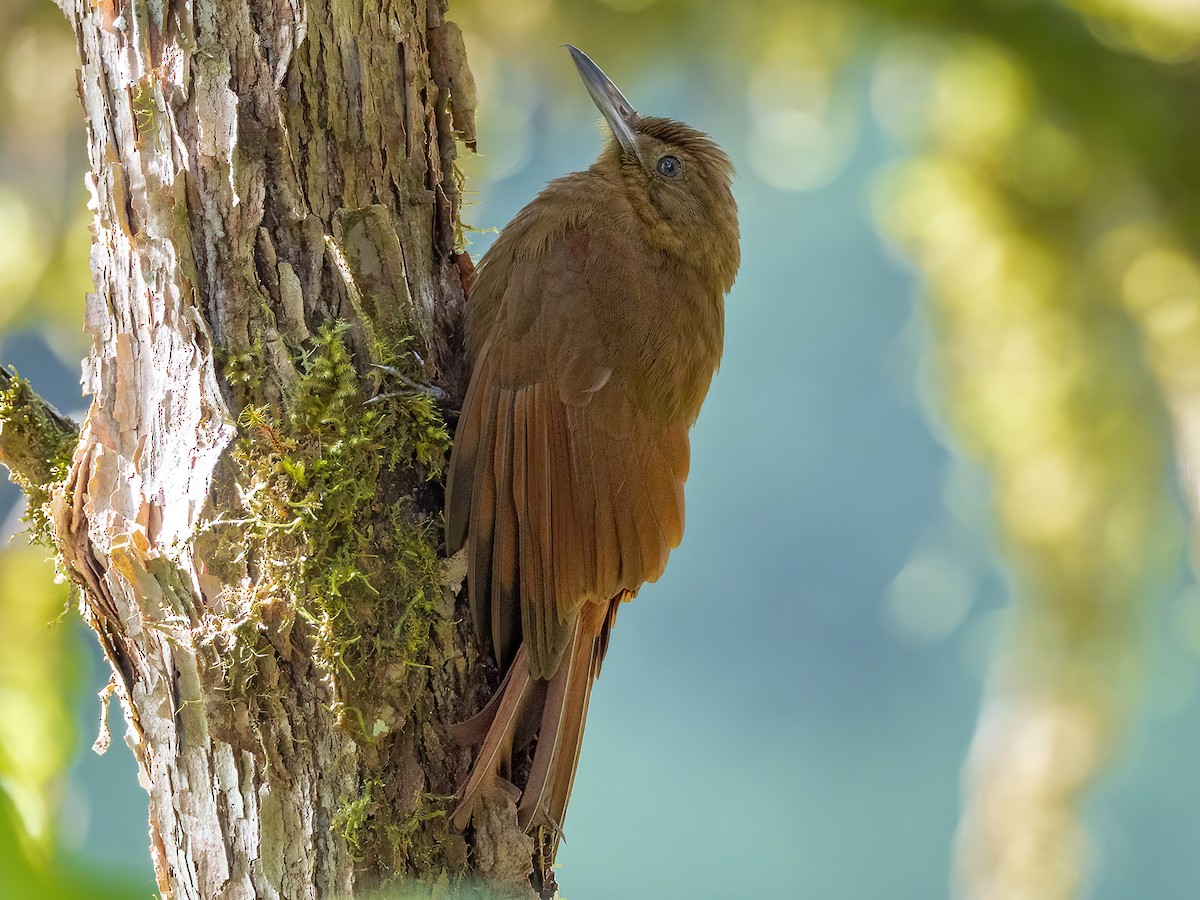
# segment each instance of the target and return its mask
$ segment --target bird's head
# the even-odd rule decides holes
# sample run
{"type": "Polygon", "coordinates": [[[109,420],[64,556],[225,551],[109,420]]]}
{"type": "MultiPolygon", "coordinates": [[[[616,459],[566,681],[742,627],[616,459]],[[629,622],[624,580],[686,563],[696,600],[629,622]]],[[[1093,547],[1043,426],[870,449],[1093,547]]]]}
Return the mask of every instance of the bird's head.
{"type": "Polygon", "coordinates": [[[728,291],[739,263],[737,208],[730,186],[734,168],[725,152],[705,134],[676,120],[639,115],[612,81],[584,52],[567,44],[588,92],[612,129],[614,140],[602,153],[597,165],[618,172],[633,205],[648,226],[648,238],[704,268],[709,268],[728,291]]]}

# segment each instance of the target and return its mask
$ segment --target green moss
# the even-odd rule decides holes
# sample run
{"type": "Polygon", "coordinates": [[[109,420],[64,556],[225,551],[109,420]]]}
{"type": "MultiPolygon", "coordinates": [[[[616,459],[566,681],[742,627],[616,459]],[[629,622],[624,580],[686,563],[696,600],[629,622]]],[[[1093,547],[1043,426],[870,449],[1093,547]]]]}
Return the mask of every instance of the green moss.
{"type": "MultiPolygon", "coordinates": [[[[251,404],[242,407],[227,490],[239,492],[242,512],[203,527],[196,543],[208,569],[228,585],[238,585],[205,623],[203,641],[211,646],[234,711],[241,703],[254,706],[280,686],[277,659],[293,650],[311,656],[332,693],[332,712],[364,751],[364,778],[359,795],[343,800],[331,824],[364,867],[396,874],[429,870],[443,856],[441,831],[427,824],[445,814],[439,797],[400,795],[397,781],[372,775],[396,755],[403,724],[423,698],[432,629],[444,616],[438,543],[438,496],[429,482],[443,474],[450,443],[439,409],[428,395],[388,395],[372,401],[347,343],[347,326],[340,323],[321,328],[292,359],[297,377],[283,402],[275,405],[251,404]]],[[[260,388],[265,354],[258,348],[223,361],[235,403],[260,388]]],[[[385,361],[403,364],[403,355],[385,361]]],[[[247,719],[240,711],[230,721],[247,719]]]]}
{"type": "Polygon", "coordinates": [[[266,629],[260,605],[250,603],[250,608],[241,615],[226,616],[210,614],[204,618],[200,632],[200,644],[214,649],[213,658],[221,674],[223,685],[230,695],[236,697],[247,697],[253,688],[259,703],[275,691],[279,690],[278,686],[268,689],[259,681],[260,665],[268,656],[264,635],[266,629]]]}
{"type": "Polygon", "coordinates": [[[373,796],[374,792],[382,787],[382,780],[375,778],[367,780],[363,787],[363,793],[358,797],[345,803],[334,815],[333,826],[344,838],[347,845],[356,856],[360,856],[373,838],[373,817],[375,802],[373,796]]]}
{"type": "Polygon", "coordinates": [[[50,521],[50,503],[53,487],[68,477],[78,434],[66,430],[48,414],[41,400],[32,390],[27,380],[14,376],[6,389],[0,391],[0,435],[13,438],[4,442],[4,452],[12,456],[11,478],[26,494],[28,503],[24,518],[35,541],[51,548],[53,543],[50,521]]]}
{"type": "Polygon", "coordinates": [[[449,804],[455,799],[453,795],[443,795],[424,793],[420,797],[415,808],[400,821],[389,823],[384,827],[384,835],[394,860],[416,871],[435,871],[434,859],[438,854],[437,842],[430,843],[426,840],[428,833],[426,826],[429,822],[445,818],[449,804]]]}
{"type": "Polygon", "coordinates": [[[387,847],[388,868],[394,871],[429,871],[435,869],[434,858],[438,852],[437,839],[431,840],[426,826],[431,822],[445,818],[448,804],[454,799],[453,795],[421,794],[417,799],[415,807],[398,821],[389,821],[387,815],[391,808],[388,798],[382,795],[387,788],[380,778],[370,778],[364,783],[361,795],[344,803],[334,815],[333,826],[342,836],[356,858],[361,858],[367,851],[387,847]]]}
{"type": "MultiPolygon", "coordinates": [[[[315,656],[328,675],[354,677],[358,671],[374,672],[384,663],[421,664],[440,594],[435,521],[414,511],[410,494],[422,482],[442,474],[450,441],[436,405],[428,396],[399,396],[368,404],[344,337],[344,324],[323,327],[298,361],[299,381],[287,410],[248,406],[240,416],[241,436],[234,454],[243,474],[245,504],[250,514],[246,558],[253,582],[261,587],[250,605],[283,601],[312,626],[315,656]]],[[[353,690],[343,691],[344,713],[354,708],[353,690]]],[[[362,716],[346,715],[349,725],[362,716]]]]}
{"type": "Polygon", "coordinates": [[[245,391],[248,387],[258,383],[266,376],[267,372],[261,339],[256,339],[251,349],[244,353],[229,354],[221,361],[223,374],[226,380],[236,392],[245,391]]]}

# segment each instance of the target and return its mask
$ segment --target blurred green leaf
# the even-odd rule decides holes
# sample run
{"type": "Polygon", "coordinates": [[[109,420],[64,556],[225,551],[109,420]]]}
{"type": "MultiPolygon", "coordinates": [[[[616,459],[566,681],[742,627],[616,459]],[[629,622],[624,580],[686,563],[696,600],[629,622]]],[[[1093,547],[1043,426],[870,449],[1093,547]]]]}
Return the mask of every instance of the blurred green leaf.
{"type": "Polygon", "coordinates": [[[13,546],[0,553],[0,637],[0,785],[18,815],[26,835],[44,854],[52,851],[54,844],[54,822],[64,774],[76,741],[71,702],[80,684],[78,649],[70,629],[54,621],[63,617],[67,600],[66,586],[55,583],[53,570],[41,548],[13,546]]]}

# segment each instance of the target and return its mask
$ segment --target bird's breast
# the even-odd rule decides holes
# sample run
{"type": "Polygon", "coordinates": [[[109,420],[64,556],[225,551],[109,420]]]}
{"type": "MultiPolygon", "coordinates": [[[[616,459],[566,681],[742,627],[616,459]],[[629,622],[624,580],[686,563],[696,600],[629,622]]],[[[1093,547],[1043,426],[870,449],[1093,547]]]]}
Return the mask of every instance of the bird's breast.
{"type": "Polygon", "coordinates": [[[617,355],[631,367],[628,378],[646,409],[663,425],[692,424],[697,416],[723,352],[724,304],[721,292],[704,290],[695,278],[673,266],[664,266],[651,291],[641,297],[636,326],[625,330],[621,337],[626,349],[617,355]]]}

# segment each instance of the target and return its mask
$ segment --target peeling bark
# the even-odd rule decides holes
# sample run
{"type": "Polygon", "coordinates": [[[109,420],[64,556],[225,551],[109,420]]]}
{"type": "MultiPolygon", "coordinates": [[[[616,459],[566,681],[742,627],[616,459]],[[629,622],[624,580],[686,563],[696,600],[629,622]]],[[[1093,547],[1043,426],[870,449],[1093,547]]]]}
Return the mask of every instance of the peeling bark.
{"type": "Polygon", "coordinates": [[[60,0],[78,40],[91,172],[94,294],[88,297],[86,327],[93,340],[83,379],[93,399],[67,479],[53,493],[53,529],[65,568],[80,589],[82,612],[104,646],[150,805],[151,848],[161,892],[173,898],[322,897],[360,893],[395,877],[445,886],[469,872],[525,895],[532,848],[508,802],[464,835],[451,830],[442,814],[470,759],[446,728],[475,710],[494,679],[454,610],[455,592],[428,577],[440,512],[437,428],[418,399],[394,401],[385,420],[361,403],[379,386],[371,363],[406,363],[411,376],[458,393],[463,380],[460,329],[465,263],[455,251],[459,192],[453,167],[457,140],[474,145],[474,91],[459,32],[438,0],[345,3],[291,0],[60,0]],[[305,506],[318,467],[327,479],[335,452],[358,442],[387,462],[364,467],[347,489],[350,517],[319,540],[312,536],[334,519],[332,492],[305,506]],[[367,441],[382,422],[405,424],[391,456],[367,441]],[[315,398],[346,415],[333,425],[310,410],[315,398]],[[348,559],[362,570],[346,584],[331,577],[348,559]],[[325,442],[321,428],[346,429],[365,429],[325,442]]]}

